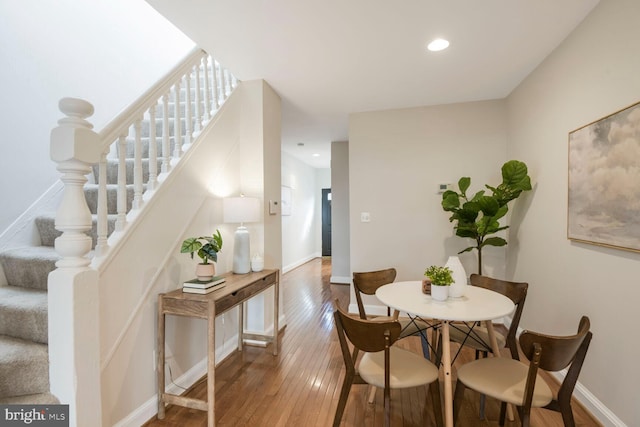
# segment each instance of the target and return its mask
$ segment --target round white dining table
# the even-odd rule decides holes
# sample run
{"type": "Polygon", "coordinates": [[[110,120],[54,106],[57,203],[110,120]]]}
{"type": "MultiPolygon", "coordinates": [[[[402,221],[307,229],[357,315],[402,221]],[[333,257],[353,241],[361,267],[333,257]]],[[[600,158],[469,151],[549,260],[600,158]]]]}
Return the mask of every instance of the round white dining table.
{"type": "Polygon", "coordinates": [[[476,286],[467,286],[464,296],[457,298],[450,298],[444,301],[432,300],[432,296],[422,293],[422,281],[406,281],[392,283],[378,288],[375,295],[384,304],[394,309],[405,312],[411,316],[437,320],[441,322],[442,346],[442,364],[444,376],[445,426],[453,427],[453,401],[451,371],[451,356],[449,336],[449,323],[457,321],[471,322],[480,321],[485,321],[491,342],[493,354],[499,356],[500,353],[491,320],[508,315],[514,310],[515,306],[511,299],[499,293],[476,286]]]}

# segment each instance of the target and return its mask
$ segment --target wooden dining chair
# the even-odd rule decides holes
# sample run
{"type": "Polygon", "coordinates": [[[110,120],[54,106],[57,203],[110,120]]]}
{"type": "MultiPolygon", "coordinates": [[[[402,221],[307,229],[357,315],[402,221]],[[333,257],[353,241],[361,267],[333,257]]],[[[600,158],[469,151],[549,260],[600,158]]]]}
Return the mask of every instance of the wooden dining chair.
{"type": "Polygon", "coordinates": [[[592,337],[589,318],[584,315],[580,320],[577,334],[569,336],[552,336],[530,331],[523,332],[519,339],[522,352],[528,360],[528,364],[512,359],[495,357],[479,359],[465,364],[458,369],[454,403],[454,420],[457,419],[466,388],[470,388],[502,402],[500,414],[500,426],[504,425],[507,402],[517,406],[522,426],[526,427],[530,426],[530,413],[532,407],[540,407],[560,412],[566,427],[575,426],[571,403],[571,397],[581,369],[592,337]],[[570,366],[555,399],[552,391],[538,371],[556,372],[566,368],[570,366]]]}
{"type": "MultiPolygon", "coordinates": [[[[506,336],[496,331],[495,335],[500,348],[508,347],[513,359],[519,359],[516,334],[518,329],[526,298],[528,289],[528,283],[522,282],[515,282],[497,279],[472,273],[470,277],[470,284],[497,292],[510,298],[516,306],[506,336]]],[[[488,333],[486,327],[482,326],[474,326],[473,328],[463,323],[452,323],[450,327],[450,341],[460,343],[476,350],[476,359],[480,353],[486,355],[492,351],[488,333]]]]}
{"type": "MultiPolygon", "coordinates": [[[[518,360],[519,358],[516,334],[519,326],[528,290],[528,283],[507,281],[476,274],[471,274],[470,279],[470,284],[497,292],[508,297],[513,301],[515,308],[506,336],[496,330],[495,335],[499,348],[508,347],[512,358],[518,360]]],[[[450,342],[455,342],[474,349],[478,360],[481,354],[485,357],[492,351],[489,335],[486,327],[478,324],[471,325],[460,322],[450,323],[450,342]]],[[[485,401],[485,396],[481,394],[479,410],[480,419],[484,419],[485,401]]],[[[439,342],[437,353],[441,353],[439,342]]]]}
{"type": "MultiPolygon", "coordinates": [[[[425,358],[430,358],[429,349],[426,332],[432,326],[425,321],[418,319],[399,318],[399,311],[395,310],[391,314],[391,308],[387,307],[387,316],[366,314],[364,305],[362,295],[375,295],[376,290],[382,286],[394,282],[397,274],[395,267],[381,270],[364,272],[354,272],[352,277],[353,281],[355,294],[360,318],[371,320],[378,322],[385,322],[391,320],[398,320],[401,326],[401,330],[399,338],[403,338],[414,335],[421,335],[423,354],[425,358]]],[[[376,388],[372,387],[369,394],[368,403],[374,403],[376,388]]]]}
{"type": "Polygon", "coordinates": [[[334,314],[335,323],[346,371],[333,423],[334,427],[339,426],[345,409],[349,393],[353,384],[370,384],[384,389],[384,401],[385,427],[390,425],[390,389],[414,387],[429,384],[431,393],[435,418],[438,425],[442,425],[442,416],[438,378],[438,367],[420,355],[392,345],[400,336],[401,326],[397,320],[378,322],[352,316],[340,309],[336,302],[334,314]],[[356,361],[349,348],[348,342],[363,353],[356,370],[356,361]]]}

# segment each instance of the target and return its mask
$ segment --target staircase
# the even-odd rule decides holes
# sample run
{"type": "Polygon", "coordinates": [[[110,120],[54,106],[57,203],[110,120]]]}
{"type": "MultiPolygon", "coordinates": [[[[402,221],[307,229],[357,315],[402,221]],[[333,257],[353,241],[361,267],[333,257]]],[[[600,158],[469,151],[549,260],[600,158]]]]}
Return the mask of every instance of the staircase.
{"type": "MultiPolygon", "coordinates": [[[[92,176],[84,187],[85,198],[93,219],[93,225],[90,234],[93,249],[118,227],[126,232],[126,215],[135,205],[136,190],[141,187],[141,192],[158,185],[157,173],[168,173],[170,161],[178,161],[173,156],[182,154],[183,145],[187,149],[195,137],[192,133],[201,129],[203,121],[209,119],[206,104],[212,102],[215,110],[237,83],[231,76],[226,87],[223,75],[222,84],[216,85],[214,76],[212,98],[205,92],[208,85],[202,79],[215,74],[215,60],[200,62],[202,58],[210,58],[200,51],[196,64],[180,75],[172,91],[165,91],[161,97],[154,100],[142,120],[127,119],[126,136],[121,133],[102,163],[103,172],[99,163],[93,166],[92,176]],[[101,206],[100,188],[102,184],[106,197],[106,208],[101,206]],[[189,93],[179,84],[189,78],[189,93]],[[106,221],[106,226],[98,226],[99,221],[106,221]],[[104,183],[99,182],[100,175],[106,179],[104,183]],[[176,139],[181,147],[176,151],[176,139]],[[125,175],[126,179],[119,180],[119,175],[125,175]],[[124,191],[126,197],[117,196],[124,191]],[[121,206],[124,199],[126,206],[121,206]]],[[[55,263],[61,258],[54,248],[55,239],[62,234],[55,227],[55,212],[43,212],[34,220],[41,245],[14,248],[0,252],[0,265],[4,272],[8,286],[0,286],[0,404],[49,404],[60,403],[49,391],[48,322],[47,282],[49,273],[56,268],[55,263]]]]}

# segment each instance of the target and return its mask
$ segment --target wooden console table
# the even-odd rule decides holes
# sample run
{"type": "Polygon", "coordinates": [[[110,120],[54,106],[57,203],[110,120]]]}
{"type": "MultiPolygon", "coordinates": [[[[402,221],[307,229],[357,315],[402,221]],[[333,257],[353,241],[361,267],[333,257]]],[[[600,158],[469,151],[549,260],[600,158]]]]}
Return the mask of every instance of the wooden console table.
{"type": "Polygon", "coordinates": [[[278,354],[279,280],[279,270],[265,270],[246,274],[236,274],[230,273],[224,274],[226,285],[220,289],[204,295],[185,293],[180,289],[158,296],[157,374],[158,392],[158,419],[163,419],[165,415],[165,404],[173,404],[208,412],[208,427],[215,427],[215,317],[238,305],[239,309],[238,349],[242,351],[243,339],[257,340],[271,342],[274,356],[278,354]],[[207,319],[208,340],[207,363],[207,401],[171,394],[165,392],[165,318],[167,314],[207,319]],[[269,288],[274,287],[274,327],[272,336],[268,336],[244,333],[244,321],[243,302],[269,288]]]}

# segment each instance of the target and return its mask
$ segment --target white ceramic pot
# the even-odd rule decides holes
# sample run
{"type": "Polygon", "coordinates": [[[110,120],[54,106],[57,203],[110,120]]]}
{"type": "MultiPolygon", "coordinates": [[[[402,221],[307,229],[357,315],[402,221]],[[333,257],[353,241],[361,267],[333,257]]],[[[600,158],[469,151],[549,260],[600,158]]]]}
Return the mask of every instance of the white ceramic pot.
{"type": "Polygon", "coordinates": [[[257,272],[259,272],[263,270],[264,266],[264,261],[261,257],[257,256],[253,256],[255,257],[251,260],[251,267],[252,271],[257,272]]]}
{"type": "Polygon", "coordinates": [[[431,287],[431,295],[434,300],[439,301],[444,301],[448,298],[449,294],[449,290],[450,286],[439,286],[432,284],[431,287]]]}
{"type": "Polygon", "coordinates": [[[462,297],[466,293],[467,283],[467,276],[463,266],[460,260],[457,256],[450,256],[447,261],[445,266],[452,270],[452,277],[455,282],[451,284],[449,291],[449,297],[456,298],[462,297]]]}
{"type": "Polygon", "coordinates": [[[215,267],[214,263],[210,263],[206,264],[199,263],[196,267],[196,277],[201,281],[207,281],[212,279],[215,274],[215,267]]]}

